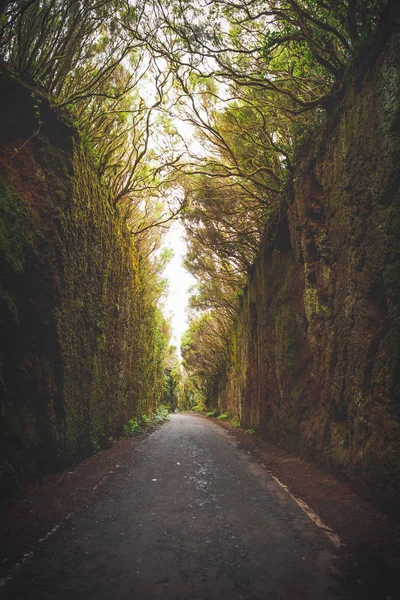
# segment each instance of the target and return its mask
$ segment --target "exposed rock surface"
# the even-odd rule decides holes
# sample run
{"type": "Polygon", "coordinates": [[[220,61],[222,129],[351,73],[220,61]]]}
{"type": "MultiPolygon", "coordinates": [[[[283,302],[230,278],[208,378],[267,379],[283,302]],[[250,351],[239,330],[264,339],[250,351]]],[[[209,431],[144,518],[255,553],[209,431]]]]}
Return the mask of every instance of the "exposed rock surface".
{"type": "Polygon", "coordinates": [[[398,22],[351,68],[325,129],[315,133],[299,150],[295,172],[287,196],[287,218],[281,221],[274,242],[266,240],[257,259],[230,342],[231,350],[226,372],[221,374],[212,403],[219,402],[222,410],[230,410],[247,427],[256,429],[263,437],[316,460],[357,483],[361,489],[384,503],[388,509],[398,509],[400,486],[400,364],[399,360],[400,290],[400,72],[399,68],[400,34],[398,22]]]}
{"type": "Polygon", "coordinates": [[[44,97],[2,74],[1,106],[2,110],[0,207],[0,488],[7,495],[32,478],[74,462],[108,444],[110,436],[120,433],[124,422],[133,416],[151,410],[154,401],[160,394],[159,343],[154,322],[154,307],[146,292],[138,257],[132,238],[100,183],[90,150],[61,114],[55,114],[44,97]]]}

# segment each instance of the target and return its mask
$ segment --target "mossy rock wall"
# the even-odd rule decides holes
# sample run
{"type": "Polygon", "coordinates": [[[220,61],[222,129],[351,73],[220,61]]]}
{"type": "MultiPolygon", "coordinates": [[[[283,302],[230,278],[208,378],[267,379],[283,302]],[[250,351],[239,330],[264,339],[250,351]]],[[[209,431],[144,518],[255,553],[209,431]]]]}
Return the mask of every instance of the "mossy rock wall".
{"type": "Polygon", "coordinates": [[[152,411],[161,396],[163,343],[157,328],[157,310],[147,290],[134,242],[97,177],[91,152],[61,114],[54,113],[45,99],[38,102],[36,95],[29,88],[2,76],[2,115],[0,201],[0,479],[3,494],[8,495],[33,478],[76,462],[101,447],[109,437],[118,435],[129,418],[152,411]]]}
{"type": "Polygon", "coordinates": [[[275,242],[265,242],[256,263],[229,344],[231,355],[226,371],[219,379],[219,402],[223,411],[230,410],[245,426],[258,430],[264,437],[310,457],[354,482],[362,490],[395,512],[400,504],[400,392],[399,380],[400,286],[400,170],[400,43],[399,24],[394,22],[392,32],[387,31],[352,68],[324,130],[315,133],[300,149],[295,172],[287,196],[287,219],[281,222],[275,242]]]}

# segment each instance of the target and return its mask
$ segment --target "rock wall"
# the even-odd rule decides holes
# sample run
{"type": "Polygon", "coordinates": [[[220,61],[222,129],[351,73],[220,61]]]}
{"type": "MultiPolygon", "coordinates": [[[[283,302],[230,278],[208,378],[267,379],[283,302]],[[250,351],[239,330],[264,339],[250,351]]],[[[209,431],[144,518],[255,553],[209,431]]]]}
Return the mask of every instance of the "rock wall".
{"type": "Polygon", "coordinates": [[[163,343],[157,328],[157,313],[142,277],[139,258],[132,239],[97,177],[91,152],[61,114],[54,113],[46,100],[27,87],[8,79],[3,73],[0,78],[2,111],[0,201],[0,485],[3,495],[11,493],[28,480],[77,461],[108,443],[109,438],[120,433],[124,422],[136,415],[150,412],[161,395],[163,343]]]}
{"type": "Polygon", "coordinates": [[[221,410],[232,412],[245,427],[257,429],[263,437],[316,460],[327,467],[359,484],[361,490],[384,502],[388,509],[398,509],[400,485],[400,313],[399,309],[400,295],[400,34],[398,19],[352,67],[323,131],[314,132],[298,152],[297,165],[287,193],[287,209],[274,241],[265,241],[254,267],[230,342],[230,356],[226,371],[219,378],[217,396],[221,410]]]}

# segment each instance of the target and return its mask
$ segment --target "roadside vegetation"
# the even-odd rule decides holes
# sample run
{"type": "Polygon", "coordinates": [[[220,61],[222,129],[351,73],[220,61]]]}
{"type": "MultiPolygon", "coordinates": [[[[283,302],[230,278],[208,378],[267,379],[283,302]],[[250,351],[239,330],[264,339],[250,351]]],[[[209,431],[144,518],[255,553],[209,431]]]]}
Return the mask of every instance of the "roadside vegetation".
{"type": "Polygon", "coordinates": [[[231,413],[227,412],[221,413],[219,409],[215,408],[210,411],[209,412],[205,407],[204,410],[195,411],[203,414],[209,418],[214,418],[219,421],[228,423],[231,426],[237,429],[243,429],[244,432],[249,435],[256,435],[257,432],[253,428],[245,429],[242,428],[239,420],[232,415],[231,413]]]}
{"type": "MultiPolygon", "coordinates": [[[[130,415],[124,427],[125,434],[133,434],[161,416],[153,410],[160,402],[168,409],[206,411],[219,373],[233,363],[238,352],[232,331],[262,239],[273,239],[288,209],[281,199],[289,189],[299,147],[326,122],[339,95],[348,68],[381,27],[382,16],[394,0],[197,0],[193,3],[174,0],[5,0],[0,7],[0,61],[2,80],[23,83],[30,93],[33,115],[29,135],[1,155],[10,170],[43,133],[45,107],[49,107],[59,124],[70,125],[74,131],[73,190],[63,202],[67,209],[50,215],[63,228],[63,296],[57,324],[64,363],[66,410],[59,408],[64,423],[53,444],[65,443],[73,457],[85,447],[97,450],[130,415]],[[163,237],[170,223],[179,217],[185,226],[188,249],[185,265],[197,282],[191,298],[189,327],[181,343],[183,371],[180,366],[176,348],[172,347],[170,325],[161,311],[167,285],[162,273],[171,255],[163,249],[163,237]],[[118,410],[110,409],[116,388],[118,393],[118,410]],[[95,284],[87,283],[89,271],[95,284]]],[[[11,241],[5,228],[0,258],[11,274],[19,274],[23,263],[22,248],[31,245],[30,235],[21,243],[18,225],[11,241]]],[[[0,293],[8,320],[19,321],[14,297],[0,282],[0,293]]],[[[287,365],[294,366],[296,346],[293,340],[287,350],[287,365]]],[[[4,351],[0,352],[0,383],[7,375],[4,351]]],[[[0,412],[9,412],[13,440],[13,397],[0,412]]],[[[14,219],[9,190],[2,201],[8,214],[14,219]]],[[[72,177],[63,163],[58,188],[72,177]]],[[[315,297],[310,296],[309,313],[315,312],[315,297]]],[[[213,415],[221,420],[232,421],[231,414],[213,415]]],[[[47,410],[45,426],[53,427],[47,410]]]]}
{"type": "Polygon", "coordinates": [[[136,434],[141,433],[147,429],[148,429],[168,420],[168,416],[170,412],[169,407],[161,405],[153,414],[149,415],[141,415],[140,417],[131,419],[124,425],[123,432],[124,436],[132,436],[136,434]]]}

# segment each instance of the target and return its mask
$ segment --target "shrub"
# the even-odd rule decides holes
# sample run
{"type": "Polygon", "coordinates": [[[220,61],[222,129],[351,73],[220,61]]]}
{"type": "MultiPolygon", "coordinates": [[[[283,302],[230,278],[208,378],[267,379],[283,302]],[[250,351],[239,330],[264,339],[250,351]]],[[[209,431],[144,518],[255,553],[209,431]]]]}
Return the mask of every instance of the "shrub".
{"type": "Polygon", "coordinates": [[[169,410],[167,406],[161,405],[158,409],[156,413],[152,416],[152,419],[154,423],[164,422],[164,421],[168,420],[169,412],[169,410]]]}
{"type": "Polygon", "coordinates": [[[201,400],[192,407],[191,410],[195,412],[204,413],[206,412],[206,407],[203,400],[201,400]]]}
{"type": "Polygon", "coordinates": [[[218,417],[220,414],[220,412],[218,408],[216,408],[211,411],[207,413],[206,414],[207,417],[218,417]]]}
{"type": "Polygon", "coordinates": [[[165,421],[168,419],[169,412],[168,408],[162,405],[158,408],[157,412],[149,416],[144,413],[139,419],[133,418],[126,423],[123,428],[123,434],[126,436],[130,436],[134,435],[138,433],[142,433],[144,429],[165,421]]]}
{"type": "Polygon", "coordinates": [[[137,419],[133,418],[132,418],[125,424],[123,428],[123,432],[125,436],[131,436],[137,433],[141,433],[143,431],[142,428],[137,419]]]}
{"type": "Polygon", "coordinates": [[[93,452],[93,453],[97,454],[96,453],[100,452],[101,448],[100,442],[99,441],[95,436],[91,435],[90,438],[90,440],[93,452]]]}
{"type": "Polygon", "coordinates": [[[230,417],[229,413],[223,413],[216,417],[220,420],[229,420],[230,418],[230,417]]]}

